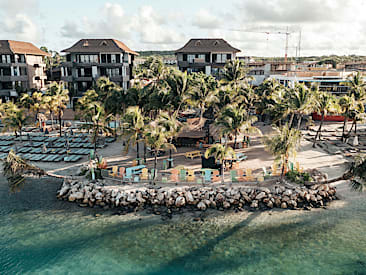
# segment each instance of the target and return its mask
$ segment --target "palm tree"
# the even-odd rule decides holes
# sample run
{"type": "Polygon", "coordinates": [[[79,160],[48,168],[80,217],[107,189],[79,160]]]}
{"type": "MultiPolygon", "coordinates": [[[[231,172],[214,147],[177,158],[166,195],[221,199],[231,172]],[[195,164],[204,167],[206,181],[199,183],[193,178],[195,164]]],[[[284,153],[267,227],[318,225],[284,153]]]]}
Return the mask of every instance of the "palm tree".
{"type": "Polygon", "coordinates": [[[356,191],[362,192],[366,190],[366,155],[360,155],[355,158],[353,162],[349,164],[349,168],[348,169],[342,176],[332,179],[321,182],[321,184],[327,184],[345,180],[350,180],[351,190],[356,191]]]}
{"type": "Polygon", "coordinates": [[[170,134],[166,132],[165,131],[163,127],[159,125],[157,121],[153,121],[145,127],[143,134],[144,140],[146,145],[149,146],[154,154],[154,173],[153,178],[155,181],[156,177],[157,159],[158,153],[160,150],[169,149],[176,150],[175,146],[168,141],[170,137],[170,134]]]}
{"type": "Polygon", "coordinates": [[[86,119],[86,123],[82,125],[82,128],[92,132],[92,142],[94,145],[94,150],[96,153],[97,146],[98,136],[101,131],[103,134],[107,134],[113,131],[108,125],[113,118],[112,114],[107,114],[102,103],[97,100],[98,96],[95,90],[88,90],[83,97],[79,99],[78,104],[78,109],[80,110],[82,118],[86,119]]]}
{"type": "Polygon", "coordinates": [[[319,93],[315,94],[314,101],[315,106],[314,110],[321,114],[321,121],[315,137],[314,139],[313,148],[314,146],[315,148],[318,137],[320,141],[322,126],[324,121],[324,117],[329,113],[336,112],[340,109],[338,104],[337,101],[336,97],[327,92],[317,92],[319,93]]]}
{"type": "Polygon", "coordinates": [[[4,128],[3,131],[14,131],[16,136],[18,136],[17,132],[19,132],[19,135],[22,140],[22,129],[25,125],[28,119],[28,117],[26,113],[24,108],[21,107],[10,101],[8,102],[0,105],[0,115],[2,119],[2,123],[4,124],[4,128]]]}
{"type": "Polygon", "coordinates": [[[300,145],[302,136],[299,130],[293,128],[291,129],[287,123],[281,128],[276,128],[277,134],[271,137],[264,137],[264,143],[268,151],[274,156],[276,161],[282,161],[282,165],[281,178],[283,178],[285,169],[288,163],[289,157],[295,157],[298,149],[300,145]]]}
{"type": "Polygon", "coordinates": [[[342,113],[344,117],[344,121],[342,131],[342,138],[341,136],[342,141],[344,141],[346,137],[346,134],[345,134],[347,127],[347,120],[351,118],[352,116],[352,110],[354,109],[355,101],[354,97],[346,95],[342,97],[340,97],[338,102],[342,113]]]}
{"type": "Polygon", "coordinates": [[[313,94],[305,85],[306,84],[300,84],[296,83],[294,87],[294,88],[289,89],[288,101],[289,103],[289,109],[291,110],[292,114],[289,126],[292,127],[292,122],[295,114],[296,116],[297,114],[298,122],[297,127],[298,131],[300,129],[302,117],[309,114],[313,111],[314,107],[312,106],[314,105],[313,94]]]}
{"type": "MultiPolygon", "coordinates": [[[[177,120],[175,113],[172,115],[168,115],[170,114],[166,112],[162,112],[159,116],[157,120],[157,125],[161,127],[164,131],[165,132],[170,143],[172,144],[173,139],[177,136],[182,128],[182,123],[177,120]]],[[[172,159],[172,149],[170,149],[169,154],[169,158],[172,159]]]]}
{"type": "Polygon", "coordinates": [[[191,83],[190,78],[187,73],[188,72],[180,72],[179,70],[173,69],[167,77],[166,82],[169,88],[168,95],[170,104],[174,107],[176,116],[178,114],[186,100],[186,99],[191,88],[191,83]]]}
{"type": "Polygon", "coordinates": [[[348,78],[348,81],[344,83],[345,85],[349,87],[348,95],[349,97],[353,97],[355,101],[353,105],[350,105],[354,108],[350,109],[352,115],[353,121],[353,122],[349,135],[352,130],[353,126],[355,127],[355,138],[357,135],[357,122],[358,120],[362,120],[364,116],[364,104],[366,101],[366,83],[361,73],[357,72],[358,73],[348,78]]]}
{"type": "Polygon", "coordinates": [[[234,59],[229,61],[225,64],[221,77],[221,82],[224,86],[229,85],[236,91],[240,85],[240,84],[244,82],[247,82],[251,79],[247,77],[248,70],[245,66],[244,62],[238,59],[234,59]]]}
{"type": "Polygon", "coordinates": [[[127,108],[126,112],[123,118],[124,126],[123,124],[124,131],[123,136],[127,137],[127,141],[126,152],[128,152],[129,145],[136,145],[137,154],[137,158],[139,158],[139,141],[143,132],[144,132],[145,123],[144,121],[145,119],[139,107],[135,106],[132,106],[127,108]]]}
{"type": "Polygon", "coordinates": [[[231,105],[227,105],[221,113],[217,119],[216,124],[220,127],[222,131],[222,135],[226,136],[229,135],[234,135],[234,149],[236,149],[237,139],[238,135],[242,133],[261,133],[259,129],[251,125],[257,121],[257,117],[249,115],[247,111],[242,107],[244,106],[238,107],[231,105]]]}
{"type": "Polygon", "coordinates": [[[192,78],[193,86],[188,95],[187,103],[194,107],[200,108],[200,123],[203,119],[203,115],[207,108],[213,104],[218,102],[218,95],[217,97],[218,92],[217,87],[218,89],[218,83],[214,77],[205,75],[202,72],[198,73],[194,73],[192,78]]]}
{"type": "Polygon", "coordinates": [[[53,111],[58,118],[59,122],[59,130],[60,138],[62,135],[62,118],[64,110],[67,108],[67,104],[69,100],[69,94],[68,90],[64,89],[62,82],[61,84],[54,83],[50,85],[53,85],[55,88],[54,94],[52,97],[52,101],[53,111]]]}
{"type": "Polygon", "coordinates": [[[366,83],[364,80],[363,76],[360,72],[356,72],[358,73],[354,75],[349,77],[347,81],[348,82],[342,83],[345,85],[349,87],[348,95],[354,97],[357,102],[359,100],[364,101],[366,97],[365,88],[366,90],[366,83]]]}
{"type": "Polygon", "coordinates": [[[13,192],[19,190],[24,184],[25,180],[25,176],[29,174],[33,175],[42,176],[46,174],[45,171],[33,165],[29,164],[24,160],[20,157],[15,154],[13,150],[11,150],[6,158],[3,162],[3,173],[9,183],[10,189],[13,192]]]}
{"type": "Polygon", "coordinates": [[[219,160],[221,164],[221,169],[222,183],[224,183],[224,162],[226,158],[235,158],[236,156],[235,152],[233,148],[229,146],[220,144],[215,144],[206,150],[205,154],[205,158],[214,157],[217,162],[219,160]]]}

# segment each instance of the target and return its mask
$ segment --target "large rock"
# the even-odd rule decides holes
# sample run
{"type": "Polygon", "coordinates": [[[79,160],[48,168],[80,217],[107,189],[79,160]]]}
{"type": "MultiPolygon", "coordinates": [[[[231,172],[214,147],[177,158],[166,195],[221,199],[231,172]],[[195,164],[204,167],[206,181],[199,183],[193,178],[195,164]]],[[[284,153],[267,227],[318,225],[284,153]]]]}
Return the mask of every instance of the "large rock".
{"type": "Polygon", "coordinates": [[[218,195],[217,193],[215,200],[218,202],[223,202],[225,198],[220,192],[218,195]]]}
{"type": "Polygon", "coordinates": [[[286,209],[287,207],[286,201],[285,203],[284,201],[281,205],[282,210],[283,209],[286,209]]]}
{"type": "Polygon", "coordinates": [[[230,206],[231,206],[229,202],[225,201],[223,203],[223,207],[226,209],[230,208],[230,206]]]}
{"type": "Polygon", "coordinates": [[[197,208],[203,211],[207,209],[207,208],[206,204],[202,201],[197,204],[197,208]]]}
{"type": "Polygon", "coordinates": [[[258,194],[255,199],[258,200],[260,200],[266,197],[266,193],[264,192],[262,192],[258,194]]]}
{"type": "Polygon", "coordinates": [[[188,190],[185,194],[185,197],[188,204],[192,204],[194,201],[194,199],[192,193],[189,191],[188,190]]]}
{"type": "Polygon", "coordinates": [[[186,201],[184,197],[180,196],[178,197],[177,198],[175,202],[175,204],[177,207],[181,207],[185,205],[186,201]]]}

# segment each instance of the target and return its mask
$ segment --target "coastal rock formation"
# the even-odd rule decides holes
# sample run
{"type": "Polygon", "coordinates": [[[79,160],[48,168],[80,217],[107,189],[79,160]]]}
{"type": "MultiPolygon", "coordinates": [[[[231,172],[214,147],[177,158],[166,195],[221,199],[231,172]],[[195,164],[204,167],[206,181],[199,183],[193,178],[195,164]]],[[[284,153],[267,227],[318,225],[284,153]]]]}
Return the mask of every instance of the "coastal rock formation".
{"type": "Polygon", "coordinates": [[[96,182],[92,183],[85,180],[65,180],[57,194],[58,198],[72,202],[76,202],[83,206],[87,205],[91,207],[98,206],[111,208],[114,207],[126,207],[132,209],[140,209],[148,207],[157,207],[162,206],[171,209],[178,209],[186,207],[194,208],[203,211],[209,208],[216,209],[241,209],[245,207],[249,209],[270,209],[274,208],[293,209],[305,209],[321,207],[333,200],[337,199],[335,187],[323,184],[315,184],[309,188],[304,186],[294,186],[279,184],[274,185],[271,189],[255,186],[251,187],[245,186],[227,186],[223,185],[217,186],[197,186],[165,187],[147,186],[134,188],[130,186],[126,188],[115,186],[105,186],[103,181],[96,182]]]}

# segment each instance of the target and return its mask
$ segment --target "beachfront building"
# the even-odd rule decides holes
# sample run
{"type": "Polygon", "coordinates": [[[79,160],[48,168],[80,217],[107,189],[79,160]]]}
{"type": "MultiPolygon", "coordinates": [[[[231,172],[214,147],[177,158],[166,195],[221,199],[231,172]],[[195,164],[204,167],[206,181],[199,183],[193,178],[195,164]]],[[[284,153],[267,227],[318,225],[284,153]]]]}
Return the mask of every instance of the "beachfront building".
{"type": "Polygon", "coordinates": [[[67,84],[67,88],[72,91],[73,97],[73,101],[82,96],[84,92],[91,88],[94,82],[99,78],[103,76],[107,77],[124,89],[128,89],[130,86],[130,81],[132,78],[132,74],[134,59],[139,54],[130,49],[123,43],[115,39],[81,39],[71,47],[63,50],[62,52],[66,53],[65,60],[61,65],[61,80],[67,84]]]}
{"type": "Polygon", "coordinates": [[[32,44],[33,43],[8,40],[0,40],[0,96],[3,102],[16,97],[23,92],[40,91],[45,89],[45,82],[47,78],[45,72],[46,66],[44,58],[49,55],[49,54],[41,50],[32,44]]]}
{"type": "Polygon", "coordinates": [[[332,71],[296,71],[288,72],[282,75],[271,75],[270,78],[276,79],[282,84],[286,86],[292,87],[296,83],[303,83],[309,87],[315,84],[319,86],[319,90],[326,91],[338,96],[341,96],[347,93],[349,88],[345,83],[348,79],[353,73],[344,71],[332,71]]]}
{"type": "Polygon", "coordinates": [[[217,38],[219,39],[192,39],[187,42],[183,47],[175,51],[176,57],[177,55],[178,66],[181,71],[187,71],[188,73],[195,72],[203,72],[208,75],[218,76],[221,70],[224,66],[227,61],[231,60],[236,58],[236,54],[241,51],[233,47],[226,41],[223,39],[217,38]]]}

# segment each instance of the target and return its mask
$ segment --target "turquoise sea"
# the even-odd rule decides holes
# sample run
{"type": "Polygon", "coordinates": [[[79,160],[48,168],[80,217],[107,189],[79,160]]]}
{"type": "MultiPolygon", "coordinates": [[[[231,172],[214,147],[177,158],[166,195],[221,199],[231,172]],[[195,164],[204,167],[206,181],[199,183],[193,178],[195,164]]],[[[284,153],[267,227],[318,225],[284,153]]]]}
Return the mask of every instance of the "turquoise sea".
{"type": "MultiPolygon", "coordinates": [[[[307,212],[299,211],[282,211],[243,213],[226,213],[218,212],[207,217],[204,222],[194,222],[191,217],[175,217],[171,220],[163,222],[160,217],[144,214],[121,216],[113,215],[113,211],[106,212],[96,209],[84,209],[74,204],[55,200],[55,193],[61,182],[51,179],[31,180],[21,193],[9,194],[5,179],[0,178],[0,274],[128,274],[135,275],[154,274],[158,275],[171,274],[339,274],[366,274],[366,196],[345,191],[344,199],[333,204],[329,208],[307,212]],[[95,213],[101,213],[102,217],[95,217],[95,213]]],[[[338,189],[347,190],[347,186],[342,185],[338,189]]]]}

